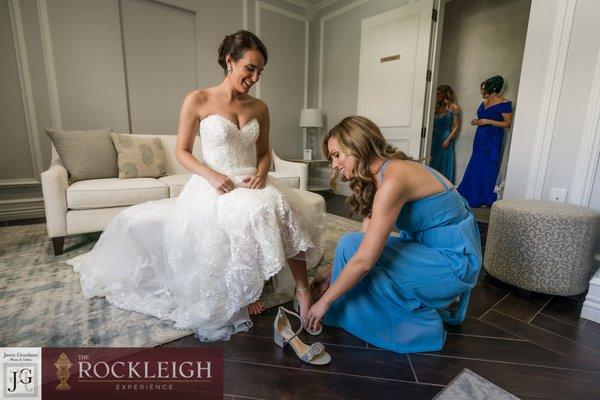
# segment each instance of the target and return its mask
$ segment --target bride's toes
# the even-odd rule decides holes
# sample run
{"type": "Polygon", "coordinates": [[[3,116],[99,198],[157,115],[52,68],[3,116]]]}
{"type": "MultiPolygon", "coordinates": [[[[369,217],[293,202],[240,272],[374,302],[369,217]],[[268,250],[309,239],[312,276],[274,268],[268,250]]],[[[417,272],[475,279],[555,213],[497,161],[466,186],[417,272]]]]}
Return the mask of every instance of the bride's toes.
{"type": "Polygon", "coordinates": [[[253,303],[248,306],[248,311],[250,315],[257,315],[262,313],[265,309],[261,301],[259,300],[253,303]]]}

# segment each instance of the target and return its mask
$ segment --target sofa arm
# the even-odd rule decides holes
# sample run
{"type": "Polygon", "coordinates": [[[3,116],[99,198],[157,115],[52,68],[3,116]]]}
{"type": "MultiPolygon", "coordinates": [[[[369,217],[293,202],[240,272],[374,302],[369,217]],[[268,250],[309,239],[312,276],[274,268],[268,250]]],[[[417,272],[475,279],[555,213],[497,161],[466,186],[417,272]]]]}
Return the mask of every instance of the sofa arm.
{"type": "Polygon", "coordinates": [[[298,176],[300,180],[300,184],[299,189],[307,190],[308,186],[308,166],[304,163],[287,161],[280,158],[272,151],[273,161],[275,171],[285,173],[292,175],[298,176]]]}
{"type": "Polygon", "coordinates": [[[53,161],[48,170],[44,171],[41,175],[41,179],[44,202],[47,230],[48,234],[50,238],[66,236],[67,232],[66,216],[67,210],[67,205],[66,190],[69,185],[68,180],[68,174],[66,169],[59,160],[53,161]]]}

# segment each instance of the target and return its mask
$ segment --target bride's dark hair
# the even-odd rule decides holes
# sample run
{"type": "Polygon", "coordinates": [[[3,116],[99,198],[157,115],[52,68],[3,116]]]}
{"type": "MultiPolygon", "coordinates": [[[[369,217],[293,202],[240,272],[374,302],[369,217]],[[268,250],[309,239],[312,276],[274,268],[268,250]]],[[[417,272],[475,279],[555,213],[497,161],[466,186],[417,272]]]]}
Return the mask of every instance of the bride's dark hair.
{"type": "Polygon", "coordinates": [[[242,58],[245,52],[250,49],[254,49],[260,52],[263,57],[266,65],[268,59],[268,55],[266,47],[258,37],[250,31],[244,30],[240,30],[230,35],[226,35],[218,49],[218,64],[222,67],[225,74],[227,74],[227,69],[226,58],[228,54],[236,62],[241,58],[242,58]]]}

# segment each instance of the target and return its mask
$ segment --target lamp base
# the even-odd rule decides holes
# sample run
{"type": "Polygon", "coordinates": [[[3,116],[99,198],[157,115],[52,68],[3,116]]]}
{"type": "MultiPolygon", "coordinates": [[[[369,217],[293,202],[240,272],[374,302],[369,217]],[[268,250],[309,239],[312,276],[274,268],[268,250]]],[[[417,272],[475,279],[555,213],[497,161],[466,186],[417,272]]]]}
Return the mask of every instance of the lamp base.
{"type": "Polygon", "coordinates": [[[305,148],[303,152],[303,159],[308,161],[313,159],[312,149],[305,148]]]}

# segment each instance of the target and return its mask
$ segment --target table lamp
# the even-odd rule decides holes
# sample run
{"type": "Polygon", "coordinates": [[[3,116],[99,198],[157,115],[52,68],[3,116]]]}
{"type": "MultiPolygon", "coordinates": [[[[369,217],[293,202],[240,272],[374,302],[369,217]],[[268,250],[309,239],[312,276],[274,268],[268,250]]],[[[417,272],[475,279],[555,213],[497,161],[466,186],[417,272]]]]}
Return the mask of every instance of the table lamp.
{"type": "Polygon", "coordinates": [[[320,109],[302,109],[300,115],[300,122],[299,126],[302,128],[309,128],[306,136],[305,145],[306,146],[304,150],[303,159],[308,160],[313,160],[314,134],[315,129],[310,128],[321,128],[323,125],[323,118],[322,113],[320,109]]]}

